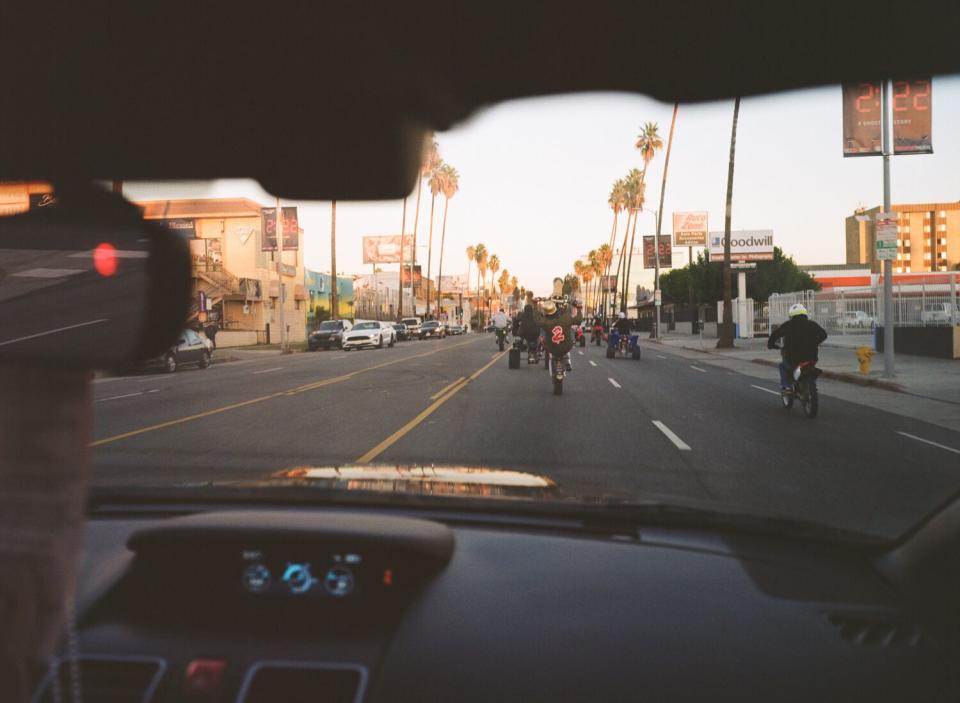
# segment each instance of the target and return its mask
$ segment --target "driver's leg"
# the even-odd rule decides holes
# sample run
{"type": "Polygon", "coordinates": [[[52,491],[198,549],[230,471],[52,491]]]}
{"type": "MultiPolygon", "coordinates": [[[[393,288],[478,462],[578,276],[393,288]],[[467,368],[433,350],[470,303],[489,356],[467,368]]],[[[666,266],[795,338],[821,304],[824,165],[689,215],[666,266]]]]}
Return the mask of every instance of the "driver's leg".
{"type": "Polygon", "coordinates": [[[788,391],[792,389],[793,382],[792,381],[793,369],[786,359],[783,359],[778,366],[780,377],[780,386],[782,391],[788,391]]]}

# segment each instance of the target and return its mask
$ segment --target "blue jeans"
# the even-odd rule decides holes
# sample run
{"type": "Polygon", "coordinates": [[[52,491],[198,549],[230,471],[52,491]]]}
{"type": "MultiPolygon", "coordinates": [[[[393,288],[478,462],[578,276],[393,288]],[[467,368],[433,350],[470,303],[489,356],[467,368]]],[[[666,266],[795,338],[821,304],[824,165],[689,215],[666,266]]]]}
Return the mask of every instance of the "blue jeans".
{"type": "Polygon", "coordinates": [[[794,367],[784,359],[780,362],[779,366],[780,382],[781,388],[793,388],[793,375],[794,367]]]}

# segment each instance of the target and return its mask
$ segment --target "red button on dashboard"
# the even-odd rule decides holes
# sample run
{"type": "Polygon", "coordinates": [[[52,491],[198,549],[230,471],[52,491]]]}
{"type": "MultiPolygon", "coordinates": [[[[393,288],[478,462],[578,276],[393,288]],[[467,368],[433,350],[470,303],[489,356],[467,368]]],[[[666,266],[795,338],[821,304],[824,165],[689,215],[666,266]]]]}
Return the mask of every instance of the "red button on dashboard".
{"type": "Polygon", "coordinates": [[[186,669],[184,684],[184,694],[191,696],[208,696],[217,692],[220,687],[227,661],[218,659],[195,659],[190,662],[186,669]]]}

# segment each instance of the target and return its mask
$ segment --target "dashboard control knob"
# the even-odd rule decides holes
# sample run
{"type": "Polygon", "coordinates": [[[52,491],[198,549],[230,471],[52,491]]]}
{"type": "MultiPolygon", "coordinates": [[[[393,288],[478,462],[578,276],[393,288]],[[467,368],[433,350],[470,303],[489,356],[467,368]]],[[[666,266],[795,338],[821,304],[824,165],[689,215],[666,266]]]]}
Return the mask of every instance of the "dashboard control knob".
{"type": "Polygon", "coordinates": [[[341,566],[334,566],[327,570],[324,580],[324,587],[329,594],[336,597],[343,597],[348,595],[354,590],[354,577],[352,572],[349,568],[341,566]]]}

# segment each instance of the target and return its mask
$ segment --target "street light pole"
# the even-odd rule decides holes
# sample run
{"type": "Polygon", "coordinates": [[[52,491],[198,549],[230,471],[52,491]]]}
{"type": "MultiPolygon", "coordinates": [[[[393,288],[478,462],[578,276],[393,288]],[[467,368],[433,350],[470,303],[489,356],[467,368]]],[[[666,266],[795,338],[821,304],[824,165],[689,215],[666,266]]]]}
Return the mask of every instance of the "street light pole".
{"type": "MultiPolygon", "coordinates": [[[[894,375],[894,322],[893,295],[893,260],[884,258],[883,263],[884,287],[884,376],[891,379],[894,375]]],[[[884,80],[881,95],[881,113],[883,176],[883,211],[887,213],[891,212],[890,160],[891,153],[890,136],[890,80],[884,80]]]]}
{"type": "Polygon", "coordinates": [[[287,353],[287,341],[284,314],[284,286],[282,278],[283,274],[283,221],[282,210],[279,197],[276,198],[276,235],[278,258],[277,264],[278,282],[278,294],[279,310],[278,319],[280,327],[280,347],[281,353],[287,353]]]}

